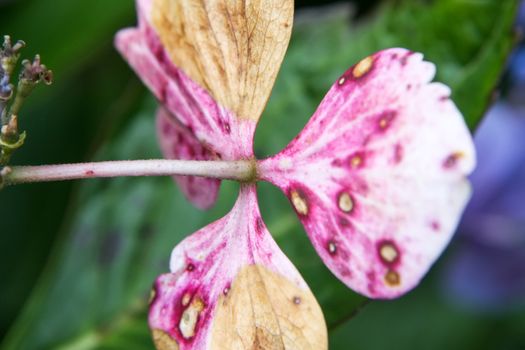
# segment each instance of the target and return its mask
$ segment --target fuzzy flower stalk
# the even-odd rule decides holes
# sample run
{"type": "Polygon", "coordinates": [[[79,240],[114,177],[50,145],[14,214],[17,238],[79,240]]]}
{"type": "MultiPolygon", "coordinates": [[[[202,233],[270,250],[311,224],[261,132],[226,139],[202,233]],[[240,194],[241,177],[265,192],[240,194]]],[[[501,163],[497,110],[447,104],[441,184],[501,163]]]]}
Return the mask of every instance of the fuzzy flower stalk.
{"type": "MultiPolygon", "coordinates": [[[[450,240],[470,194],[470,188],[466,176],[474,169],[475,157],[472,140],[461,115],[450,98],[450,89],[443,84],[431,82],[435,74],[435,65],[422,60],[422,55],[399,48],[387,49],[368,56],[341,75],[333,85],[301,133],[279,154],[264,160],[255,159],[253,151],[254,130],[269,96],[289,42],[293,18],[293,0],[251,1],[209,1],[137,0],[139,27],[122,30],[116,37],[116,46],[158,100],[157,126],[161,149],[167,159],[243,161],[253,165],[253,177],[241,183],[239,198],[229,214],[188,237],[175,247],[171,255],[170,272],[159,277],[155,283],[150,306],[149,322],[157,349],[327,349],[327,331],[320,307],[298,271],[277,246],[261,218],[256,197],[256,180],[268,181],[279,187],[288,198],[319,256],[331,271],[350,288],[370,298],[395,298],[415,287],[450,240]]],[[[215,203],[220,183],[219,179],[175,176],[176,181],[189,200],[203,210],[215,203]]]]}

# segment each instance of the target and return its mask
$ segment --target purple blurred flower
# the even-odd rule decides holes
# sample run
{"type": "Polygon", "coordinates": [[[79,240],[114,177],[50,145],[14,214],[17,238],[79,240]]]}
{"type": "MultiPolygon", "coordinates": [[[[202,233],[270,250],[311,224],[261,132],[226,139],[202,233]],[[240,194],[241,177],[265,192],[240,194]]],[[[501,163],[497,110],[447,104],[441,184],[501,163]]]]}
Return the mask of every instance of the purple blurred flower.
{"type": "Polygon", "coordinates": [[[525,305],[525,108],[512,106],[505,103],[499,103],[492,108],[477,132],[475,139],[478,155],[478,166],[471,179],[475,191],[459,229],[459,235],[455,251],[452,255],[445,271],[447,292],[455,301],[484,310],[498,310],[519,304],[525,305]]]}

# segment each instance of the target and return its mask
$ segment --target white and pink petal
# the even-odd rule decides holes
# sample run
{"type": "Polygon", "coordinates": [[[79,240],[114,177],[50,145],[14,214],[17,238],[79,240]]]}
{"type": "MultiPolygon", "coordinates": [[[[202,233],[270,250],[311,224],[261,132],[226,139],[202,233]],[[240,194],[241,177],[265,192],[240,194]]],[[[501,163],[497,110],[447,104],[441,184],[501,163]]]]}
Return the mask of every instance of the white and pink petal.
{"type": "Polygon", "coordinates": [[[115,44],[119,51],[163,106],[194,134],[197,139],[213,152],[220,155],[223,160],[232,160],[251,157],[253,153],[252,146],[256,122],[238,118],[225,108],[219,105],[208,92],[194,81],[178,67],[173,64],[155,31],[151,26],[143,9],[149,9],[151,5],[151,0],[143,0],[138,2],[140,19],[138,28],[131,28],[122,30],[116,35],[115,44]]]}
{"type": "Polygon", "coordinates": [[[319,255],[336,276],[353,289],[367,296],[377,298],[391,298],[399,296],[415,286],[447,245],[470,196],[470,187],[466,177],[475,166],[475,153],[470,134],[459,111],[450,99],[450,89],[443,84],[430,82],[435,74],[435,65],[421,60],[423,55],[403,49],[388,49],[369,56],[348,70],[332,87],[303,131],[278,155],[260,162],[258,166],[259,177],[278,185],[289,198],[319,255]]]}
{"type": "Polygon", "coordinates": [[[327,349],[326,328],[320,307],[297,270],[279,249],[264,225],[257,206],[255,185],[242,185],[239,199],[229,214],[187,238],[174,249],[171,259],[171,273],[160,276],[156,283],[150,309],[149,321],[158,350],[173,349],[241,349],[246,348],[291,349],[327,349]]]}

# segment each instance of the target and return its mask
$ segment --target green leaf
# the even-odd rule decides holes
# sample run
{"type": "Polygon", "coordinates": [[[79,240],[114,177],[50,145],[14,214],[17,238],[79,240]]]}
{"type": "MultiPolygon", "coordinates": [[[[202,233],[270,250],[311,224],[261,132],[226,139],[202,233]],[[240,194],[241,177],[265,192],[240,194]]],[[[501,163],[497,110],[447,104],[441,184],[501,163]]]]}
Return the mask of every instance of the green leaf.
{"type": "MultiPolygon", "coordinates": [[[[137,98],[144,94],[145,90],[112,46],[114,32],[121,27],[135,23],[134,3],[128,0],[107,1],[103,0],[26,0],[22,1],[0,1],[0,12],[1,34],[11,34],[13,40],[22,39],[28,44],[22,51],[22,58],[30,58],[37,53],[41,53],[43,62],[56,73],[53,86],[38,86],[22,109],[19,119],[20,129],[26,131],[28,136],[24,145],[13,157],[12,164],[44,164],[64,162],[84,161],[90,158],[95,147],[112,133],[118,124],[137,109],[137,98]]],[[[0,339],[5,333],[7,328],[17,315],[43,268],[68,210],[67,202],[75,185],[71,181],[40,186],[25,186],[6,188],[0,193],[0,217],[2,224],[0,239],[0,254],[3,259],[0,265],[0,273],[3,277],[0,292],[0,339]]]]}
{"type": "Polygon", "coordinates": [[[73,2],[68,0],[55,0],[53,1],[21,1],[2,11],[1,17],[3,34],[10,34],[13,39],[21,39],[29,44],[21,56],[25,57],[40,53],[46,65],[55,71],[55,81],[60,81],[65,74],[71,72],[70,68],[75,68],[80,64],[84,64],[91,58],[113,42],[111,34],[125,25],[130,25],[135,22],[134,15],[134,4],[128,0],[115,0],[111,1],[99,0],[78,0],[73,2]]]}
{"type": "MultiPolygon", "coordinates": [[[[204,213],[192,208],[185,200],[169,178],[142,178],[138,179],[95,180],[84,182],[74,203],[75,209],[65,228],[64,239],[57,247],[41,281],[3,344],[5,349],[151,349],[145,312],[150,285],[157,275],[167,271],[169,254],[174,245],[188,234],[225,214],[231,207],[236,195],[237,185],[227,182],[222,187],[219,202],[212,211],[204,213]]],[[[480,120],[512,42],[511,25],[515,7],[514,3],[495,0],[461,1],[444,0],[440,1],[406,1],[384,7],[375,16],[350,30],[347,25],[348,11],[338,8],[320,19],[302,17],[296,25],[291,44],[269,105],[257,131],[256,151],[260,156],[278,152],[304,125],[333,81],[352,64],[371,53],[390,46],[404,46],[423,53],[438,66],[438,79],[453,87],[454,97],[472,127],[480,120]]],[[[342,323],[364,300],[336,280],[323,265],[308,241],[290,206],[282,194],[268,184],[261,184],[259,189],[261,209],[265,221],[285,252],[298,267],[320,302],[329,326],[333,328],[342,323]]],[[[152,103],[148,103],[118,138],[99,151],[97,159],[135,159],[159,156],[155,139],[152,103]]],[[[332,338],[333,348],[347,348],[342,332],[360,319],[355,319],[337,328],[332,338]]],[[[434,298],[422,298],[420,315],[434,298]]],[[[374,326],[362,331],[364,336],[374,334],[374,326]]]]}
{"type": "Polygon", "coordinates": [[[453,350],[476,349],[523,349],[525,345],[523,330],[525,326],[525,312],[518,313],[519,309],[509,315],[504,313],[483,313],[479,311],[465,309],[464,305],[459,307],[451,301],[443,298],[443,294],[438,291],[439,287],[427,280],[413,292],[395,301],[374,301],[363,310],[358,317],[347,322],[331,332],[330,337],[331,349],[347,349],[350,342],[352,350],[383,349],[393,348],[398,349],[453,350]]]}
{"type": "Polygon", "coordinates": [[[349,29],[349,11],[343,7],[330,8],[325,15],[316,11],[295,24],[290,46],[267,109],[257,132],[256,145],[266,144],[265,140],[276,139],[264,152],[262,148],[255,148],[259,155],[274,154],[287,144],[299,131],[313,113],[330,86],[349,67],[370,54],[389,47],[403,47],[423,53],[426,59],[436,64],[437,68],[436,80],[451,86],[452,96],[472,131],[480,122],[488,106],[516,37],[513,27],[519,1],[479,0],[472,1],[456,0],[424,1],[403,0],[386,4],[373,18],[368,18],[349,29]],[[291,131],[284,133],[275,133],[276,128],[291,131]]]}
{"type": "Polygon", "coordinates": [[[375,30],[366,35],[362,35],[359,39],[374,41],[380,44],[378,48],[390,46],[401,46],[424,53],[426,58],[437,65],[438,71],[436,79],[450,86],[453,92],[452,97],[464,115],[470,128],[474,129],[482,118],[492,98],[495,87],[505,66],[506,60],[516,40],[516,35],[513,31],[513,24],[519,3],[518,1],[505,1],[483,0],[472,1],[456,0],[446,0],[442,1],[404,1],[399,7],[393,6],[387,9],[383,17],[375,20],[375,30]]]}

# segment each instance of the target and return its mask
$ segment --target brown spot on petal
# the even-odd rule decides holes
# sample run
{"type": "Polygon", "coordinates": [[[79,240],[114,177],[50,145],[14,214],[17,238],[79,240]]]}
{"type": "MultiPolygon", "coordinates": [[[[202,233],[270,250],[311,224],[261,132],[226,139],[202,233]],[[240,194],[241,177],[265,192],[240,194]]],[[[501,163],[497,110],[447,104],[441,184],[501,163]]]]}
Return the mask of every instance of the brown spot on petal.
{"type": "Polygon", "coordinates": [[[387,285],[392,286],[392,287],[397,286],[401,283],[400,276],[397,272],[389,269],[385,275],[385,281],[387,285]]]}
{"type": "Polygon", "coordinates": [[[354,202],[351,196],[346,192],[341,192],[338,198],[338,206],[340,210],[346,213],[350,213],[353,210],[354,206],[354,202]]]}
{"type": "Polygon", "coordinates": [[[308,203],[306,196],[301,190],[292,190],[290,194],[290,199],[296,211],[301,215],[307,215],[309,210],[308,203]]]}
{"type": "Polygon", "coordinates": [[[192,338],[195,334],[196,328],[200,313],[204,308],[204,302],[197,296],[191,303],[184,311],[182,314],[181,319],[179,323],[179,329],[183,337],[187,339],[192,338]]]}
{"type": "Polygon", "coordinates": [[[443,167],[446,169],[450,169],[455,167],[460,158],[464,157],[464,153],[460,151],[450,154],[443,162],[443,167]]]}
{"type": "Polygon", "coordinates": [[[321,309],[312,293],[308,290],[298,286],[287,278],[260,265],[251,265],[245,267],[238,273],[233,282],[228,297],[220,296],[215,310],[211,328],[210,346],[212,350],[225,349],[287,349],[294,350],[309,349],[324,350],[328,348],[326,327],[321,309]]]}
{"type": "Polygon", "coordinates": [[[378,121],[378,126],[381,131],[383,131],[387,129],[392,123],[396,115],[396,112],[392,111],[385,111],[379,116],[378,121]]]}
{"type": "Polygon", "coordinates": [[[328,251],[331,255],[335,255],[337,251],[337,247],[335,243],[333,241],[329,241],[327,247],[328,251]]]}
{"type": "Polygon", "coordinates": [[[178,343],[165,332],[159,329],[153,329],[152,332],[153,341],[157,350],[179,350],[179,348],[178,343]]]}
{"type": "Polygon", "coordinates": [[[395,263],[399,260],[400,254],[398,249],[395,244],[391,241],[385,240],[387,241],[381,241],[378,245],[378,253],[380,258],[383,263],[387,265],[391,265],[395,263]]]}
{"type": "Polygon", "coordinates": [[[362,77],[370,71],[373,65],[373,61],[374,61],[372,56],[368,56],[355,65],[352,71],[352,75],[357,79],[362,77]]]}
{"type": "Polygon", "coordinates": [[[363,152],[357,152],[350,156],[349,163],[351,167],[351,168],[355,169],[360,168],[364,166],[364,156],[363,152]]]}
{"type": "Polygon", "coordinates": [[[189,305],[189,304],[191,300],[191,295],[189,293],[185,293],[182,298],[181,301],[181,303],[184,307],[189,305]]]}
{"type": "Polygon", "coordinates": [[[355,168],[359,167],[362,163],[362,158],[359,156],[355,156],[351,158],[351,164],[353,168],[355,168]]]}

